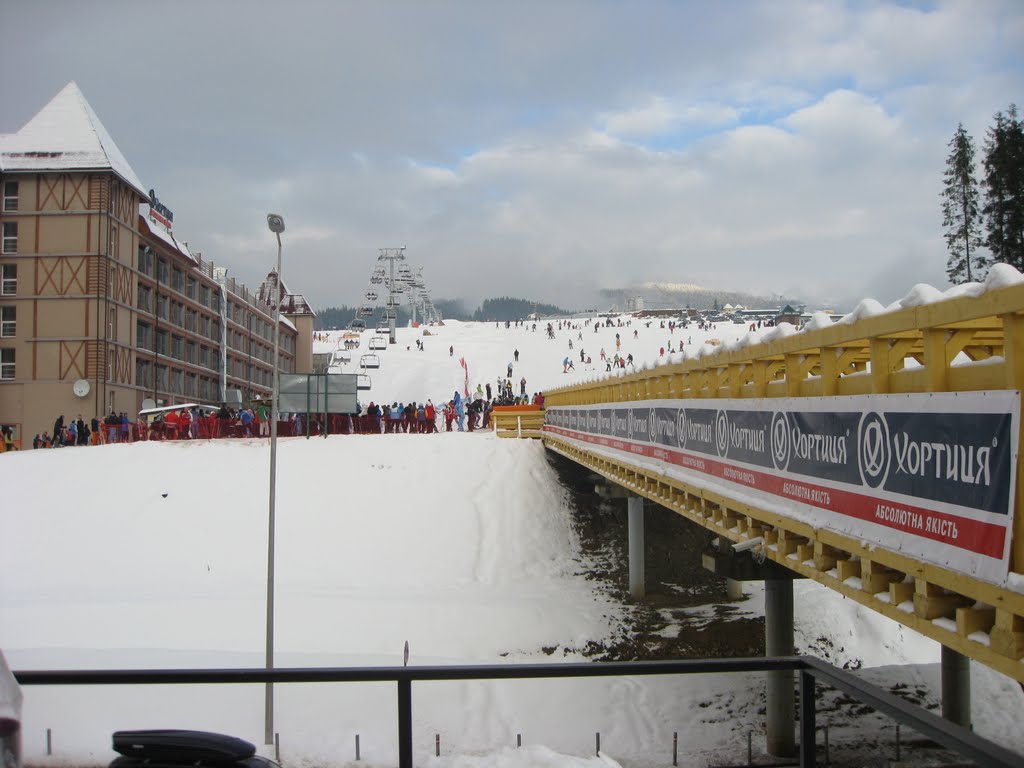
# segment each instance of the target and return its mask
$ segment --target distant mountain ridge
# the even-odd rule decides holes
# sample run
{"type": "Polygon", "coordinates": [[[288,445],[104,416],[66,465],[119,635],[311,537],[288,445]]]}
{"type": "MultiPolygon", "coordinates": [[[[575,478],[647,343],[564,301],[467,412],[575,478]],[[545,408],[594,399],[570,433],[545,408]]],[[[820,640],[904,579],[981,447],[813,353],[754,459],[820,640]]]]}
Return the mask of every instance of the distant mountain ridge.
{"type": "Polygon", "coordinates": [[[695,284],[662,281],[643,283],[629,288],[601,290],[601,296],[608,302],[624,309],[631,304],[631,297],[640,296],[646,309],[662,309],[690,307],[696,309],[711,309],[715,307],[723,307],[727,304],[749,308],[780,308],[786,304],[799,305],[805,303],[797,298],[778,294],[768,296],[752,294],[748,292],[706,288],[695,284]]]}

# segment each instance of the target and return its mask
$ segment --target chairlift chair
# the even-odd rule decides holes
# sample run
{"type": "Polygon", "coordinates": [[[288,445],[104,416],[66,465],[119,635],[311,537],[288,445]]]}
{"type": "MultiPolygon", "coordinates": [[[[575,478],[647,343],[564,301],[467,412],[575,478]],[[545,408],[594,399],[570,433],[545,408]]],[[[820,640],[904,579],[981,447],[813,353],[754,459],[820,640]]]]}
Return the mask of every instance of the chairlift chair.
{"type": "Polygon", "coordinates": [[[368,306],[363,306],[358,309],[358,313],[360,317],[372,317],[374,313],[373,308],[368,306]]]}
{"type": "Polygon", "coordinates": [[[381,336],[373,336],[369,342],[369,350],[385,350],[388,344],[387,339],[381,336]]]}
{"type": "Polygon", "coordinates": [[[354,331],[360,331],[365,330],[366,326],[365,320],[357,318],[350,321],[349,328],[354,331]]]}
{"type": "Polygon", "coordinates": [[[380,357],[376,354],[369,353],[361,355],[359,365],[361,369],[376,369],[380,368],[380,357]]]}
{"type": "Polygon", "coordinates": [[[369,302],[377,302],[378,296],[376,292],[371,290],[366,292],[365,296],[365,300],[369,302]]]}
{"type": "Polygon", "coordinates": [[[370,390],[372,385],[371,377],[367,374],[357,374],[357,390],[370,390]]]}

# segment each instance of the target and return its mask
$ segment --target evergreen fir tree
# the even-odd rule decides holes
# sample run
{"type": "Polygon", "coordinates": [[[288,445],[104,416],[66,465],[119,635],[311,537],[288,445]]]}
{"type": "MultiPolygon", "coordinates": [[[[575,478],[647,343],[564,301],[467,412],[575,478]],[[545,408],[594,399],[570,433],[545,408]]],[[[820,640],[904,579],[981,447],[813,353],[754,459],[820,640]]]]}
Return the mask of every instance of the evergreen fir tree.
{"type": "Polygon", "coordinates": [[[979,195],[975,172],[975,149],[973,140],[961,123],[949,143],[950,151],[945,170],[942,210],[947,248],[950,254],[947,263],[947,274],[951,282],[955,284],[972,281],[984,277],[985,259],[977,250],[982,243],[980,231],[979,195]]]}
{"type": "Polygon", "coordinates": [[[995,125],[989,129],[985,143],[984,172],[985,204],[983,210],[986,232],[985,244],[991,252],[993,261],[1008,264],[1024,272],[1024,130],[1015,105],[1011,104],[1006,114],[996,112],[995,125]]]}

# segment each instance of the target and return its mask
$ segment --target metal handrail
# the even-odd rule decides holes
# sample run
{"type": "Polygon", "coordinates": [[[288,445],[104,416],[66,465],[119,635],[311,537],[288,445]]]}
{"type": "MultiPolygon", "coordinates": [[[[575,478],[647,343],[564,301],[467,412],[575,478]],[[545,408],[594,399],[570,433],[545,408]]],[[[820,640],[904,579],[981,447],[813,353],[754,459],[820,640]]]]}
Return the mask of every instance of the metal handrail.
{"type": "Polygon", "coordinates": [[[435,681],[562,678],[784,671],[799,671],[800,697],[800,765],[805,768],[816,766],[814,688],[817,681],[839,689],[985,768],[1014,768],[1021,765],[1022,756],[834,666],[811,656],[657,661],[449,666],[209,669],[119,670],[41,670],[15,671],[15,678],[23,685],[222,684],[362,682],[396,682],[398,686],[399,768],[413,768],[412,700],[411,691],[412,681],[435,681]]]}

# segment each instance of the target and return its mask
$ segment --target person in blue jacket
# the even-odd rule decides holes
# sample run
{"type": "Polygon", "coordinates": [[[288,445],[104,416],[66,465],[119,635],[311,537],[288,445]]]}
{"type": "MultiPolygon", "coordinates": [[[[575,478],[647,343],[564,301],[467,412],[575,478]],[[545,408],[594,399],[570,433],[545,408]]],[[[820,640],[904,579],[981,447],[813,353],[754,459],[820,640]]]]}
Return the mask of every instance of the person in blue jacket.
{"type": "Polygon", "coordinates": [[[453,400],[458,424],[458,431],[465,431],[464,427],[465,413],[462,398],[459,392],[456,389],[453,400]]]}

